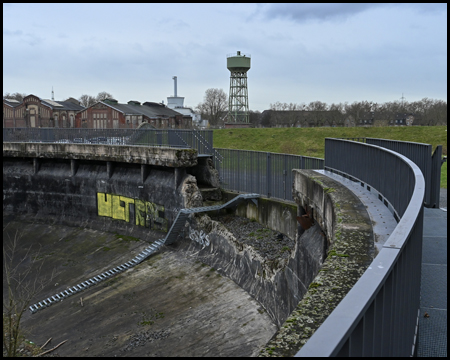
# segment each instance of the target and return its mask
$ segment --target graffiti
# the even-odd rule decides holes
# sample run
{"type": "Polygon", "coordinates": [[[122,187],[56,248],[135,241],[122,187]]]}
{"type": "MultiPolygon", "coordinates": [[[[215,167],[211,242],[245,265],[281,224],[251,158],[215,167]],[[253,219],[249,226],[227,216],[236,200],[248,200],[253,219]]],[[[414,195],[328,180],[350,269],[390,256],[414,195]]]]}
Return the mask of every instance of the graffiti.
{"type": "Polygon", "coordinates": [[[164,218],[165,210],[164,206],[150,202],[118,195],[103,193],[97,193],[98,216],[110,217],[114,219],[130,222],[130,206],[134,206],[135,218],[135,224],[140,226],[147,227],[154,230],[168,231],[168,221],[164,218]]]}
{"type": "Polygon", "coordinates": [[[208,235],[201,230],[199,233],[197,230],[192,230],[192,228],[189,228],[189,238],[192,240],[197,242],[203,246],[202,249],[206,246],[208,246],[210,245],[210,241],[208,235]]]}

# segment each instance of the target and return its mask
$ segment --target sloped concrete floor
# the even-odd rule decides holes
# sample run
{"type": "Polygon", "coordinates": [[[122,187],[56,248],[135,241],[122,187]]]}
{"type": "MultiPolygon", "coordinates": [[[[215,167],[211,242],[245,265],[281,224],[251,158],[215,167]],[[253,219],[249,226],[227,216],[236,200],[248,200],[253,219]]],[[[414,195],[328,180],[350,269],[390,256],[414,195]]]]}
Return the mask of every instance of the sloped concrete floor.
{"type": "MultiPolygon", "coordinates": [[[[171,247],[164,247],[161,251],[137,266],[107,281],[33,314],[27,311],[23,320],[24,329],[28,332],[27,338],[40,346],[51,336],[53,346],[67,339],[66,343],[55,351],[55,355],[68,356],[254,356],[276,331],[276,327],[260,305],[230,279],[223,277],[210,267],[171,247]]],[[[34,300],[39,301],[81,281],[129,260],[149,244],[130,237],[87,229],[31,223],[22,218],[10,221],[3,236],[13,235],[18,230],[21,234],[21,254],[32,244],[42,246],[40,256],[46,260],[42,276],[47,277],[55,267],[58,275],[34,300]]],[[[155,233],[155,239],[162,235],[155,233]]]]}

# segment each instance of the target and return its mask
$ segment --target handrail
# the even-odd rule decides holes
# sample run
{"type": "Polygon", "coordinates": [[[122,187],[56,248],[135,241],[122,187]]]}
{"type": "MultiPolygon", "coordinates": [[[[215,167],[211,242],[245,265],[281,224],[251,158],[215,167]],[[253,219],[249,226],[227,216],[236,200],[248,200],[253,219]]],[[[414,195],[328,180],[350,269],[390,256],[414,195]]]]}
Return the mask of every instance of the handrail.
{"type": "MultiPolygon", "coordinates": [[[[423,201],[425,194],[425,181],[422,173],[416,164],[403,155],[379,146],[338,139],[326,139],[326,145],[337,146],[331,150],[347,161],[351,161],[352,154],[341,150],[355,149],[354,145],[347,147],[349,142],[370,151],[362,151],[366,156],[367,165],[376,173],[385,166],[375,161],[369,156],[380,151],[393,159],[400,168],[402,163],[409,171],[405,173],[408,179],[401,179],[405,182],[413,181],[413,191],[409,198],[407,208],[403,211],[396,209],[401,216],[400,221],[380,252],[365,272],[344,298],[295,356],[411,356],[414,352],[416,338],[420,300],[421,263],[423,219],[423,201]]],[[[325,170],[340,170],[339,161],[329,160],[325,155],[325,170]]],[[[359,176],[359,180],[370,184],[370,172],[361,171],[367,178],[359,176]]],[[[384,177],[395,176],[399,172],[392,174],[392,168],[390,173],[379,173],[375,176],[384,177]]],[[[398,199],[387,198],[391,203],[399,205],[398,199]]],[[[380,187],[390,186],[385,182],[380,182],[380,187]]],[[[395,186],[402,186],[402,182],[396,182],[395,186]]],[[[377,188],[382,193],[387,189],[377,188]]]]}

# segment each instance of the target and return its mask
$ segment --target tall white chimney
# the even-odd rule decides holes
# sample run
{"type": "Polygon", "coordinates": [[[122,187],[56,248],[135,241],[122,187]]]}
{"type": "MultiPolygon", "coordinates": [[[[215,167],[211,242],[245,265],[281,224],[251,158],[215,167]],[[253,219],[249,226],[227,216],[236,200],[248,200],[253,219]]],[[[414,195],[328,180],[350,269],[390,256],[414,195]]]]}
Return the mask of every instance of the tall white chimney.
{"type": "Polygon", "coordinates": [[[174,84],[174,97],[177,97],[177,76],[173,76],[174,84]]]}

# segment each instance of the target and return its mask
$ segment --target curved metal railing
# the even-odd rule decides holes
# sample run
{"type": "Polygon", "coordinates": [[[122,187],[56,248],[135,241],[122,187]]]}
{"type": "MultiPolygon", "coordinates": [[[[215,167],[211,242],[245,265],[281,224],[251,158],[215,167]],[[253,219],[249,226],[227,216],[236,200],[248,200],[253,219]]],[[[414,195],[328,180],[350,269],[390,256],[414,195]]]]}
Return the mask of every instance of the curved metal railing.
{"type": "Polygon", "coordinates": [[[422,173],[416,164],[401,154],[378,146],[339,139],[327,138],[325,142],[325,170],[333,171],[359,182],[370,190],[371,186],[384,196],[395,209],[399,222],[393,232],[369,267],[345,297],[295,356],[413,356],[416,341],[420,299],[423,217],[423,204],[425,193],[425,181],[422,173]]]}

